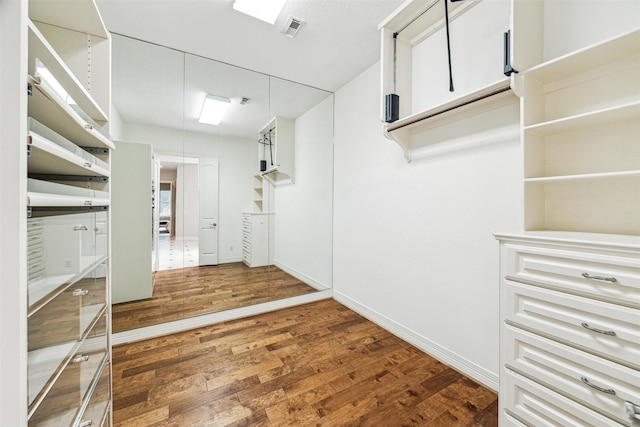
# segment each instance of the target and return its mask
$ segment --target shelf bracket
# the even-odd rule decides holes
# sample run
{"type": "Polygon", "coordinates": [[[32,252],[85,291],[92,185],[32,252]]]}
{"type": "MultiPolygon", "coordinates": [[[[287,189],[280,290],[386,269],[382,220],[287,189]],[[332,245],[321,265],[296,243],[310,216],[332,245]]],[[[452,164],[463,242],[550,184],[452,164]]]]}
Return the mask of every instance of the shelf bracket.
{"type": "Polygon", "coordinates": [[[400,146],[403,151],[407,163],[411,163],[411,155],[410,134],[408,128],[394,130],[393,132],[388,131],[388,127],[383,125],[383,133],[386,138],[394,141],[400,146]]]}

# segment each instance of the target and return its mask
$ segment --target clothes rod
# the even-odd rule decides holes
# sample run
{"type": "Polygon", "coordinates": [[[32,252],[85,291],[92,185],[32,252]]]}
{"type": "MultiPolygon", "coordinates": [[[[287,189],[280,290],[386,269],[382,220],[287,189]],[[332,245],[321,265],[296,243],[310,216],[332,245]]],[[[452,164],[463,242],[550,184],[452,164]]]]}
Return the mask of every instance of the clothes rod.
{"type": "Polygon", "coordinates": [[[443,106],[443,108],[436,111],[422,113],[425,115],[420,114],[414,117],[405,119],[406,121],[397,122],[392,124],[387,127],[386,131],[391,132],[414,124],[454,110],[479,101],[507,91],[511,89],[508,81],[506,82],[506,86],[500,87],[491,91],[469,99],[465,99],[451,106],[443,106]]]}

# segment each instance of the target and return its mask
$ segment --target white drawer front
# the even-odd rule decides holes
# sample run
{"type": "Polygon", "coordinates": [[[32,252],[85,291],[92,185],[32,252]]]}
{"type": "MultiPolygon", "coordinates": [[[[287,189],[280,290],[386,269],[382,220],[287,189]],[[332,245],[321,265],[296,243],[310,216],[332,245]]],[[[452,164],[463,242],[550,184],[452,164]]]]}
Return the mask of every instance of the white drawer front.
{"type": "Polygon", "coordinates": [[[563,251],[516,245],[507,245],[507,255],[510,261],[506,273],[507,277],[517,281],[527,281],[547,287],[553,288],[625,305],[640,308],[640,254],[634,257],[610,256],[595,253],[563,251]]]}
{"type": "Polygon", "coordinates": [[[505,320],[518,324],[542,334],[565,342],[601,356],[635,368],[640,370],[640,310],[629,308],[537,287],[506,281],[505,289],[506,307],[505,320]]]}
{"type": "Polygon", "coordinates": [[[640,403],[640,372],[624,366],[513,327],[506,324],[504,338],[508,341],[502,345],[505,350],[505,361],[507,366],[541,383],[554,390],[602,413],[625,425],[629,425],[628,417],[626,413],[625,402],[640,403]]]}
{"type": "Polygon", "coordinates": [[[622,425],[541,385],[511,371],[506,369],[504,381],[506,382],[506,392],[502,398],[506,412],[523,421],[525,425],[517,422],[510,425],[549,426],[564,426],[568,427],[591,426],[612,426],[621,427],[622,425]]]}

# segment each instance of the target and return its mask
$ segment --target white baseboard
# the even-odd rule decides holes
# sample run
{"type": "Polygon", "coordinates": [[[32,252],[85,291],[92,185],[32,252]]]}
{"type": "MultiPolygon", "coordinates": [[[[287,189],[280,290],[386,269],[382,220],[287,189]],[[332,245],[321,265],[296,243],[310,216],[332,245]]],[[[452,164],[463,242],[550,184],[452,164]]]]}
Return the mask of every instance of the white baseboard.
{"type": "Polygon", "coordinates": [[[454,353],[421,335],[411,330],[345,295],[334,289],[333,294],[334,299],[402,339],[410,343],[433,357],[457,370],[494,391],[497,392],[499,387],[499,376],[475,364],[455,353],[454,353]]]}
{"type": "Polygon", "coordinates": [[[242,256],[238,256],[240,257],[233,257],[223,258],[219,258],[218,263],[219,264],[224,264],[231,263],[242,262],[243,260],[242,256]]]}
{"type": "Polygon", "coordinates": [[[310,277],[292,268],[278,260],[275,260],[274,265],[290,275],[320,291],[326,290],[331,288],[332,286],[321,283],[310,277]]]}
{"type": "Polygon", "coordinates": [[[185,331],[217,323],[269,312],[281,309],[326,299],[332,298],[332,289],[328,289],[320,291],[279,300],[213,313],[200,315],[183,319],[145,327],[114,333],[112,334],[111,341],[111,345],[118,345],[185,331]]]}

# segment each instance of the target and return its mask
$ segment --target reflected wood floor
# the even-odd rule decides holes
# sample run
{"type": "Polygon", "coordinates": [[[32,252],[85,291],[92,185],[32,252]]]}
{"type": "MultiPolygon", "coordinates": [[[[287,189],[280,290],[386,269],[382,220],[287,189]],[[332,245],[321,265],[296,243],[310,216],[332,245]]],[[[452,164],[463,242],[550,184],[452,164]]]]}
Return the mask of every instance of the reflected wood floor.
{"type": "Polygon", "coordinates": [[[332,299],[213,325],[186,332],[114,347],[113,353],[114,419],[115,426],[381,426],[497,426],[497,395],[429,356],[332,299]]]}
{"type": "Polygon", "coordinates": [[[215,312],[315,292],[314,288],[304,283],[274,266],[257,267],[251,268],[242,263],[230,263],[214,266],[205,266],[157,271],[154,276],[153,298],[113,305],[112,310],[113,331],[116,332],[165,322],[206,313],[215,312]]]}

